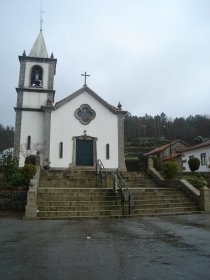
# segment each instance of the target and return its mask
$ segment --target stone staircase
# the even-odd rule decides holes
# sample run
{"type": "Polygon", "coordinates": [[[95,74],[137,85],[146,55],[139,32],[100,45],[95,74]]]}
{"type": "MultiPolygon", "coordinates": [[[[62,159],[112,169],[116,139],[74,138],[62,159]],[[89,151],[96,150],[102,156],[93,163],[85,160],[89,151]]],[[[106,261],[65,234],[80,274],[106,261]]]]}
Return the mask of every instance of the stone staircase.
{"type": "MultiPolygon", "coordinates": [[[[37,196],[37,201],[38,211],[37,216],[41,219],[64,219],[79,218],[117,217],[128,216],[128,207],[126,207],[123,214],[119,193],[113,193],[113,181],[111,173],[108,174],[107,181],[107,186],[101,186],[100,181],[95,172],[91,171],[68,171],[51,170],[47,171],[42,171],[37,196]]],[[[146,174],[142,172],[129,172],[121,174],[132,195],[132,207],[130,216],[153,215],[161,215],[190,213],[199,211],[199,207],[183,193],[179,189],[169,187],[159,188],[153,180],[146,174]]]]}

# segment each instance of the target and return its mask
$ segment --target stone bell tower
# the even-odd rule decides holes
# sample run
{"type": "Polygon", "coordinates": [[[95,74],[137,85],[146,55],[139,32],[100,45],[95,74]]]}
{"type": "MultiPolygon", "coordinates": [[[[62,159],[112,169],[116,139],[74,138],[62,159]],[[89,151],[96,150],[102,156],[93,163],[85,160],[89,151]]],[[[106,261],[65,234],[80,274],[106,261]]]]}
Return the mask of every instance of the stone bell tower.
{"type": "Polygon", "coordinates": [[[40,151],[41,160],[49,158],[50,138],[50,133],[51,113],[53,105],[55,92],[53,88],[57,59],[54,58],[52,53],[49,59],[42,31],[41,30],[28,56],[24,50],[23,56],[19,56],[20,65],[19,82],[17,89],[16,87],[17,95],[17,104],[15,108],[16,114],[15,133],[14,152],[14,156],[19,159],[19,166],[24,166],[25,157],[30,154],[36,155],[40,151]]]}

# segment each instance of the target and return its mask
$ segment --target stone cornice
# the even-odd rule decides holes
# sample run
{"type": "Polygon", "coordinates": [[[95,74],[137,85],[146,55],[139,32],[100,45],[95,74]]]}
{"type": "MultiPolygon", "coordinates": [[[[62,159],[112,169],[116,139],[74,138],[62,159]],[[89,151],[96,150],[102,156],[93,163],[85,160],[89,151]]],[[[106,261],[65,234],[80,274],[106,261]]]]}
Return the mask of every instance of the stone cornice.
{"type": "Polygon", "coordinates": [[[17,56],[19,57],[19,61],[21,62],[23,61],[38,62],[54,62],[55,64],[57,63],[57,59],[53,58],[42,58],[38,57],[22,56],[17,56]]]}
{"type": "Polygon", "coordinates": [[[18,107],[14,107],[14,110],[17,111],[27,111],[40,112],[44,112],[43,108],[40,109],[36,108],[26,108],[18,107]]]}
{"type": "Polygon", "coordinates": [[[40,88],[36,87],[26,87],[28,88],[24,87],[24,88],[17,87],[16,89],[17,93],[21,91],[33,92],[37,92],[52,93],[54,96],[55,94],[55,90],[48,90],[38,87],[40,88]]]}

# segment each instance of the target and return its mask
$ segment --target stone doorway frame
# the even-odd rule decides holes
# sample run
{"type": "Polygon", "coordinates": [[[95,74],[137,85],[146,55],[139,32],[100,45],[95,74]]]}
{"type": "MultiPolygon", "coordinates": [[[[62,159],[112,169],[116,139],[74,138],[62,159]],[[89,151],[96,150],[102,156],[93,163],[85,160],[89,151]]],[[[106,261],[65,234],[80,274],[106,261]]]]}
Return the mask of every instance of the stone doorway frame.
{"type": "Polygon", "coordinates": [[[73,143],[73,154],[72,163],[72,167],[84,168],[96,168],[97,158],[97,139],[98,141],[97,137],[93,137],[86,135],[82,135],[80,136],[74,136],[72,137],[73,143]],[[91,166],[77,166],[76,163],[76,150],[77,140],[89,140],[93,141],[93,165],[91,166]]]}

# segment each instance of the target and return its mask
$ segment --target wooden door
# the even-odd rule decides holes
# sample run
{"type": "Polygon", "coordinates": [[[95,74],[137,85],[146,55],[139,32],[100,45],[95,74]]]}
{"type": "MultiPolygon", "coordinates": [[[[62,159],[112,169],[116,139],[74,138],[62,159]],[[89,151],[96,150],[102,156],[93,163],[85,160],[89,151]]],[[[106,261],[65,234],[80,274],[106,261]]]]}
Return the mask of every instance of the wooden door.
{"type": "Polygon", "coordinates": [[[93,166],[93,140],[83,140],[77,139],[76,142],[76,165],[79,166],[93,166]]]}

